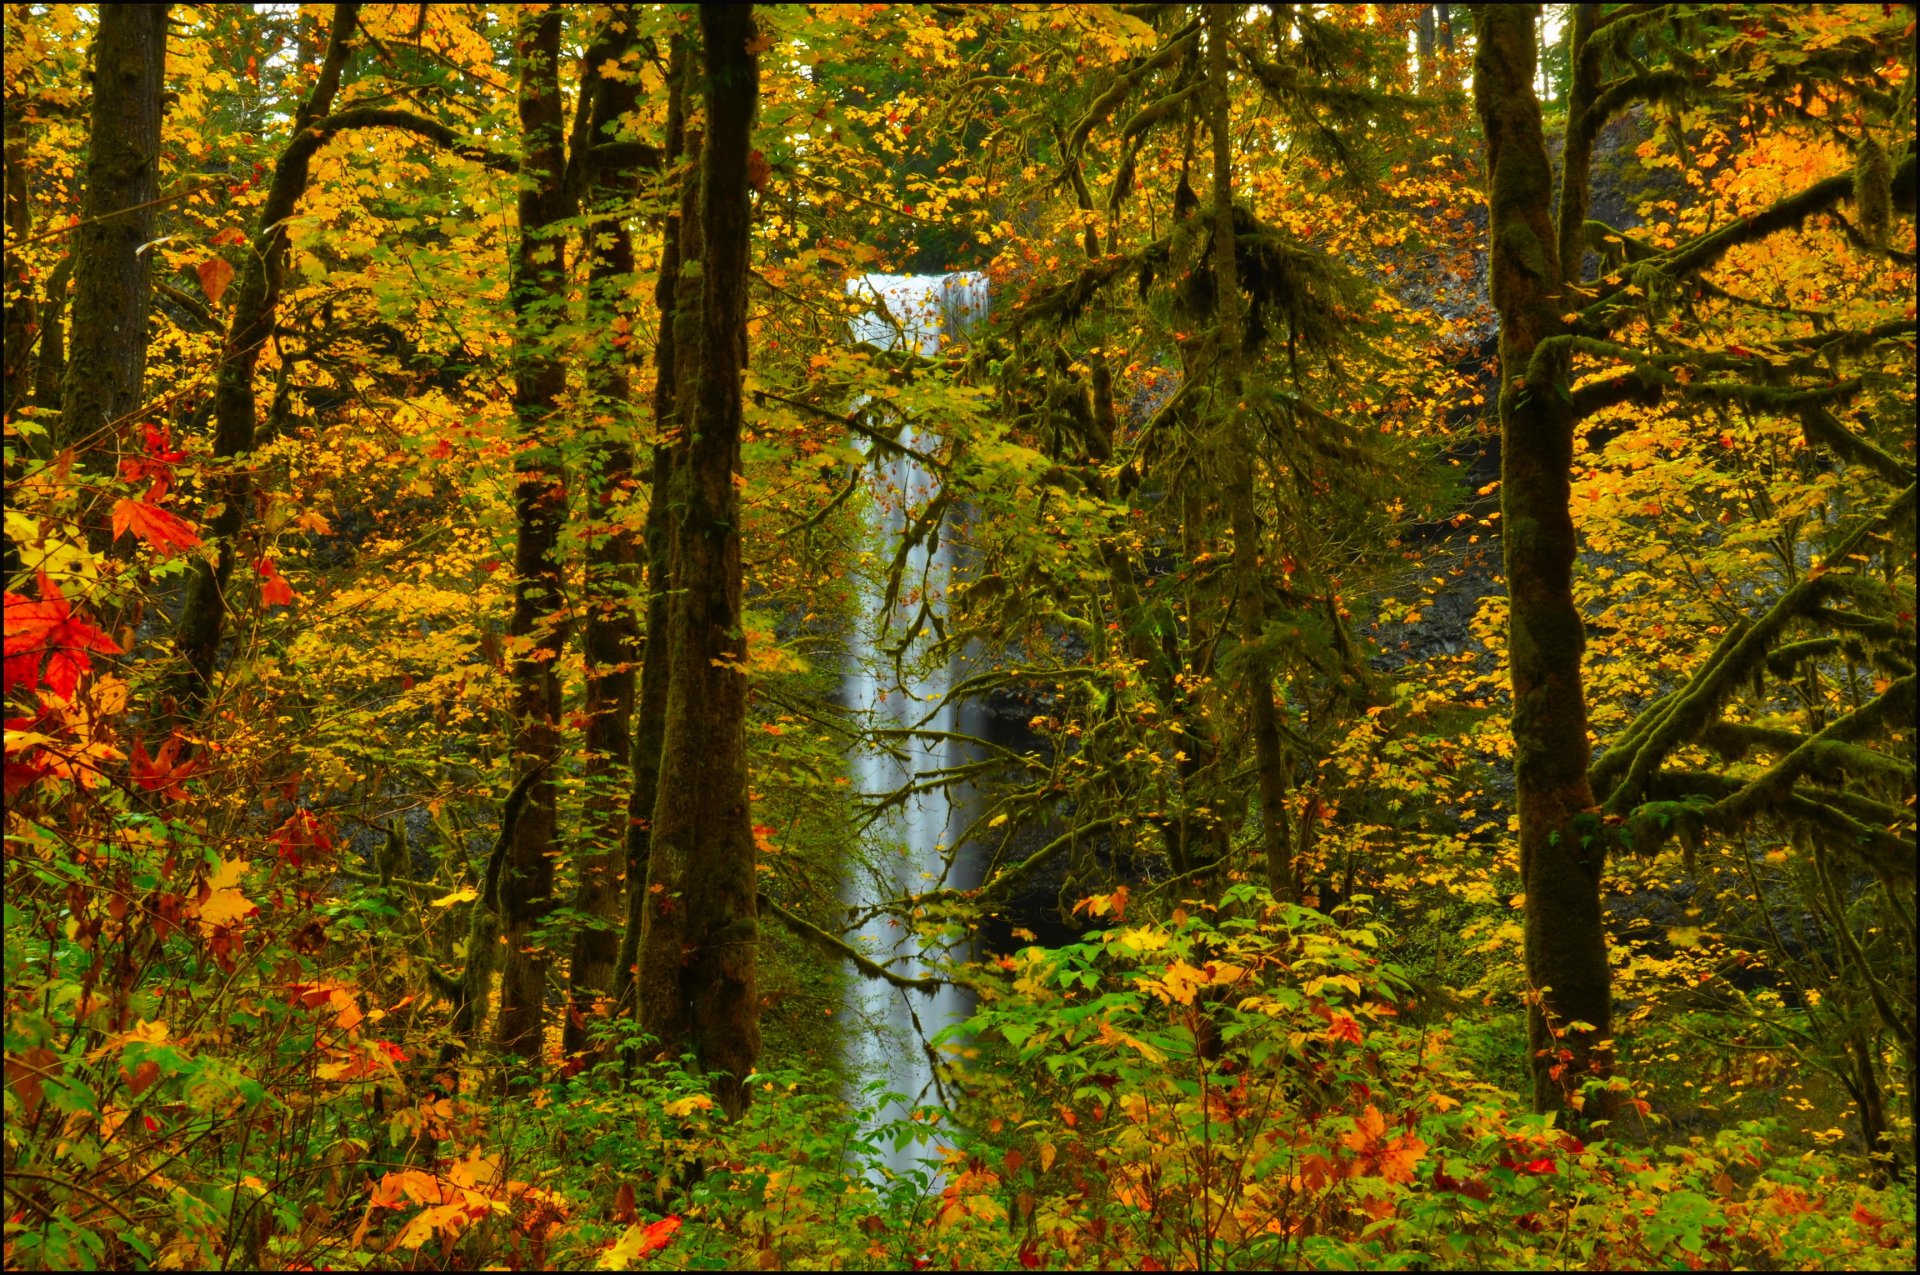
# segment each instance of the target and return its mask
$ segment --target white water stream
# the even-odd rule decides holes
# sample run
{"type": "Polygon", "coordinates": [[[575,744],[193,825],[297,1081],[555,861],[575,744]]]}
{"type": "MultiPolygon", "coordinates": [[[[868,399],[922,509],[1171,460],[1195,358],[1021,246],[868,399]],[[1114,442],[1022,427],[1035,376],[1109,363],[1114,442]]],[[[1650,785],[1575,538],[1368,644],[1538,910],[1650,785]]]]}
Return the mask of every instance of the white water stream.
{"type": "MultiPolygon", "coordinates": [[[[912,730],[917,734],[873,740],[850,756],[854,783],[867,798],[895,791],[915,778],[967,760],[948,737],[959,727],[956,707],[946,700],[958,673],[955,660],[932,660],[920,638],[897,667],[885,648],[897,644],[924,597],[942,611],[955,566],[949,535],[940,534],[931,550],[924,541],[909,550],[896,603],[886,602],[887,570],[910,523],[939,493],[938,479],[910,455],[893,454],[871,460],[865,532],[868,556],[858,580],[860,613],[849,643],[844,691],[848,705],[869,731],[912,730]]],[[[930,996],[857,977],[848,997],[853,1022],[847,1062],[859,1085],[879,1080],[896,1098],[875,1116],[870,1129],[907,1119],[916,1104],[939,1101],[925,1041],[972,1013],[972,996],[949,986],[930,996]]],[[[970,888],[978,882],[947,871],[953,839],[965,826],[966,814],[946,790],[919,795],[893,810],[870,831],[874,865],[855,864],[844,902],[857,911],[940,886],[970,888]]],[[[932,355],[946,335],[962,333],[988,311],[987,281],[982,274],[916,276],[869,275],[849,283],[849,294],[874,301],[874,308],[853,323],[852,340],[932,355]]],[[[852,937],[867,954],[903,977],[930,974],[939,956],[907,928],[883,916],[852,937]]],[[[940,421],[869,419],[881,429],[898,428],[901,445],[924,454],[940,447],[940,421]]],[[[889,1145],[885,1167],[902,1172],[932,1157],[928,1148],[889,1145]]]]}

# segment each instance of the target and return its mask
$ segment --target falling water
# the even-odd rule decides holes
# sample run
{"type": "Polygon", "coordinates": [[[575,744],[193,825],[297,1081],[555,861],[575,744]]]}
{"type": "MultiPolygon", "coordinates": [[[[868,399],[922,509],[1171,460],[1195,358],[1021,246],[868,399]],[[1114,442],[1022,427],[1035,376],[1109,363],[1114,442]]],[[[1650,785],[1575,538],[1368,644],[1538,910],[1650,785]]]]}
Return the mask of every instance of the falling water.
{"type": "MultiPolygon", "coordinates": [[[[845,693],[849,707],[874,731],[913,729],[914,736],[873,737],[850,757],[854,781],[867,798],[894,791],[914,779],[967,760],[950,737],[961,724],[948,697],[957,672],[953,659],[932,659],[925,649],[910,650],[897,669],[882,644],[898,641],[924,597],[940,608],[955,567],[948,535],[917,543],[908,553],[897,601],[888,612],[885,571],[914,516],[939,494],[938,478],[908,454],[874,456],[865,532],[873,566],[859,579],[860,616],[849,644],[845,693]]],[[[914,1105],[937,1098],[925,1041],[972,1012],[971,996],[949,986],[930,997],[861,977],[848,995],[855,1026],[847,1063],[860,1082],[883,1081],[886,1092],[902,1096],[877,1115],[875,1128],[908,1118],[914,1105]]],[[[873,828],[881,851],[874,871],[856,866],[845,902],[857,911],[944,884],[964,888],[978,883],[947,872],[952,840],[967,822],[953,795],[943,790],[916,795],[873,828]]],[[[849,283],[850,294],[875,301],[874,309],[853,323],[854,341],[933,354],[947,334],[957,334],[986,313],[988,297],[984,275],[966,273],[924,276],[869,275],[849,283]]],[[[854,938],[873,959],[910,978],[930,974],[942,952],[927,947],[911,930],[881,916],[854,938]]],[[[882,428],[899,427],[898,439],[908,450],[926,453],[939,446],[939,422],[908,419],[873,421],[882,428]]],[[[911,1145],[887,1152],[886,1167],[905,1171],[923,1158],[911,1145]]]]}

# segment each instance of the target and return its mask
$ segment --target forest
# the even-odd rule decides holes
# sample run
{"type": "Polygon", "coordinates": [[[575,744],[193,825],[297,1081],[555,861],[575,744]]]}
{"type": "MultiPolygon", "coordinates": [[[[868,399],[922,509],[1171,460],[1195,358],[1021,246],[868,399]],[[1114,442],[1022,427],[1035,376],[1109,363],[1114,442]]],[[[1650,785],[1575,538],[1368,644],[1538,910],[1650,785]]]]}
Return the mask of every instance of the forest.
{"type": "Polygon", "coordinates": [[[1912,1269],[1915,1259],[1915,6],[1887,4],[142,4],[4,6],[5,1269],[1912,1269]]]}

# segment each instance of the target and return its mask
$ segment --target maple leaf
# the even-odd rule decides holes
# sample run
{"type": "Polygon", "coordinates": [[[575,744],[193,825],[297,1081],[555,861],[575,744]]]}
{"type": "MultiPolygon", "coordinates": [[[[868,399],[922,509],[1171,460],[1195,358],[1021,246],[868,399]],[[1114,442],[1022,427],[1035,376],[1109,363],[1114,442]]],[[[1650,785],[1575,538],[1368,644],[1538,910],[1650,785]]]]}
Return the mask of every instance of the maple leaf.
{"type": "Polygon", "coordinates": [[[225,291],[234,276],[234,267],[224,259],[216,256],[200,263],[195,270],[204,292],[213,306],[218,306],[225,291]]]}
{"type": "Polygon", "coordinates": [[[17,794],[52,772],[44,753],[39,753],[40,746],[54,742],[53,737],[34,729],[41,722],[41,718],[15,717],[5,719],[4,797],[10,803],[17,794]]]}
{"type": "Polygon", "coordinates": [[[689,1115],[695,1110],[710,1110],[714,1105],[713,1098],[703,1094],[698,1094],[671,1101],[663,1105],[663,1112],[670,1117],[684,1117],[689,1115]]]}
{"type": "Polygon", "coordinates": [[[667,1246],[681,1225],[680,1218],[670,1215],[654,1223],[632,1225],[598,1260],[598,1268],[604,1270],[627,1270],[640,1258],[667,1246]]]}
{"type": "Polygon", "coordinates": [[[258,907],[240,891],[233,888],[222,888],[211,891],[198,905],[198,918],[203,930],[209,932],[222,926],[236,923],[258,913],[258,907]]]}
{"type": "Polygon", "coordinates": [[[135,740],[131,757],[133,781],[147,791],[158,791],[171,800],[186,800],[187,794],[181,784],[206,769],[205,758],[179,758],[186,741],[176,734],[171,736],[150,756],[141,739],[135,740]]]}
{"type": "Polygon", "coordinates": [[[300,810],[288,818],[273,834],[280,858],[296,869],[306,862],[307,852],[324,853],[334,848],[332,842],[317,818],[310,811],[300,810]]]}
{"type": "Polygon", "coordinates": [[[126,480],[136,482],[150,479],[151,483],[144,499],[151,504],[165,497],[174,479],[173,465],[187,458],[184,452],[174,450],[170,438],[170,426],[156,427],[149,423],[142,426],[146,445],[146,455],[126,458],[120,462],[119,473],[126,480]]]}
{"type": "Polygon", "coordinates": [[[260,596],[264,605],[293,605],[297,596],[278,571],[271,558],[262,557],[255,566],[260,579],[261,589],[260,596]]]}
{"type": "Polygon", "coordinates": [[[128,530],[163,552],[170,547],[182,550],[194,548],[202,542],[189,523],[171,513],[147,502],[124,498],[116,503],[112,516],[112,529],[116,540],[128,530]]]}
{"type": "Polygon", "coordinates": [[[42,655],[48,658],[44,673],[45,685],[63,700],[70,700],[81,674],[92,671],[88,652],[117,655],[122,649],[101,630],[75,617],[53,581],[44,572],[39,576],[41,600],[36,603],[21,595],[7,593],[4,600],[4,631],[5,643],[4,690],[33,685],[42,655]]]}

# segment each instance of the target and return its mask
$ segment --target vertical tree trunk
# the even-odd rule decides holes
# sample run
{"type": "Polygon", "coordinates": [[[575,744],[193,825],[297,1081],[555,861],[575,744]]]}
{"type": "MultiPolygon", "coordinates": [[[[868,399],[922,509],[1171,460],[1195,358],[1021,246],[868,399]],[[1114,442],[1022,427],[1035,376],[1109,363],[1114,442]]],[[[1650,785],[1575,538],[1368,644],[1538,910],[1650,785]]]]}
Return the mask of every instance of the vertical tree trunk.
{"type": "MultiPolygon", "coordinates": [[[[74,289],[58,439],[76,450],[93,473],[113,473],[117,468],[120,437],[141,401],[150,292],[150,258],[137,249],[153,237],[154,209],[143,206],[157,199],[167,8],[165,4],[119,4],[102,7],[93,48],[93,93],[82,220],[73,237],[74,289]]],[[[89,529],[104,542],[105,520],[88,514],[89,529]]]]}
{"type": "Polygon", "coordinates": [[[249,465],[235,462],[255,447],[256,398],[253,381],[258,361],[273,330],[289,251],[286,226],[305,191],[312,157],[324,138],[311,127],[330,112],[348,59],[360,4],[336,4],[326,52],[317,80],[296,114],[292,136],[276,165],[256,225],[252,248],[228,294],[231,313],[214,392],[214,470],[208,475],[208,507],[215,511],[206,531],[216,553],[212,562],[195,557],[175,641],[188,666],[176,690],[181,707],[190,713],[206,695],[217,660],[229,607],[227,590],[253,495],[249,465]]]}
{"type": "Polygon", "coordinates": [[[1260,539],[1254,499],[1255,444],[1244,403],[1245,318],[1237,267],[1233,206],[1228,39],[1234,16],[1229,6],[1211,6],[1207,11],[1208,72],[1213,169],[1214,222],[1211,268],[1215,284],[1219,358],[1216,392],[1224,406],[1222,459],[1227,468],[1225,497],[1234,539],[1232,562],[1242,649],[1239,671],[1255,752],[1260,798],[1260,825],[1270,891],[1277,898],[1291,901],[1296,897],[1286,805],[1288,785],[1273,697],[1273,665],[1265,640],[1265,581],[1260,558],[1260,539]]]}
{"type": "Polygon", "coordinates": [[[606,334],[605,343],[591,355],[587,370],[590,440],[585,462],[588,493],[584,631],[586,800],[574,908],[585,920],[574,941],[570,965],[569,1013],[562,1036],[569,1054],[586,1048],[588,1021],[615,990],[626,884],[640,881],[624,873],[632,781],[630,722],[633,713],[638,634],[634,616],[635,536],[626,523],[633,470],[631,389],[621,319],[634,266],[633,242],[625,220],[636,185],[633,165],[597,162],[592,146],[610,141],[638,103],[639,67],[625,55],[637,47],[637,17],[632,6],[615,6],[586,60],[588,76],[610,63],[618,70],[594,84],[585,155],[577,156],[585,171],[588,210],[597,218],[587,229],[589,326],[606,334]]]}
{"type": "Polygon", "coordinates": [[[532,775],[502,866],[498,892],[505,949],[500,963],[501,1002],[495,1040],[503,1052],[530,1061],[540,1054],[543,1039],[549,954],[531,940],[531,931],[550,909],[554,874],[553,856],[557,817],[551,769],[560,748],[558,659],[566,638],[562,573],[556,544],[568,510],[565,480],[554,435],[554,415],[565,386],[565,366],[552,350],[549,335],[565,296],[564,221],[570,211],[565,186],[565,132],[559,74],[563,10],[519,10],[516,54],[519,67],[518,110],[524,148],[518,209],[520,226],[511,291],[516,324],[514,405],[517,424],[515,598],[512,618],[514,751],[522,776],[532,775]]]}
{"type": "MultiPolygon", "coordinates": [[[[678,890],[678,879],[663,853],[657,877],[653,866],[651,826],[657,798],[671,655],[669,636],[672,534],[669,513],[677,453],[678,403],[681,363],[676,334],[677,299],[681,285],[681,247],[687,224],[697,219],[697,182],[679,172],[687,151],[685,111],[689,57],[686,38],[676,34],[671,40],[667,73],[669,94],[661,171],[664,178],[681,180],[681,207],[664,223],[655,297],[659,317],[653,409],[656,439],[653,449],[650,496],[643,543],[647,574],[645,641],[632,738],[633,776],[626,841],[629,892],[618,966],[620,1004],[635,998],[644,937],[652,930],[667,950],[680,951],[678,933],[660,933],[668,921],[651,886],[678,890]]],[[[647,1022],[636,1000],[632,1007],[638,1020],[647,1022]]],[[[655,961],[656,974],[669,967],[655,961]]]]}
{"type": "Polygon", "coordinates": [[[61,408],[65,363],[65,316],[68,303],[73,257],[69,252],[50,273],[35,306],[35,321],[38,330],[32,365],[32,404],[41,411],[57,411],[61,408]]]}
{"type": "MultiPolygon", "coordinates": [[[[1568,395],[1569,357],[1555,345],[1536,358],[1541,342],[1560,331],[1563,277],[1558,238],[1550,219],[1552,177],[1535,89],[1537,5],[1485,5],[1480,10],[1474,88],[1488,151],[1492,298],[1500,317],[1503,541],[1510,607],[1509,647],[1527,977],[1533,996],[1528,1027],[1536,1108],[1568,1110],[1583,1081],[1608,1074],[1611,1062],[1601,1044],[1610,1038],[1610,977],[1599,890],[1604,854],[1597,820],[1581,817],[1595,804],[1587,777],[1590,746],[1581,675],[1584,632],[1571,587],[1577,541],[1569,504],[1575,418],[1568,395]]],[[[1611,1114],[1588,1106],[1587,1119],[1611,1114]]]]}
{"type": "Polygon", "coordinates": [[[1416,23],[1416,53],[1415,86],[1416,92],[1424,92],[1434,81],[1433,68],[1436,37],[1436,5],[1423,3],[1419,8],[1416,23]]]}
{"type": "MultiPolygon", "coordinates": [[[[657,406],[670,414],[665,458],[656,453],[655,518],[650,515],[650,535],[657,529],[661,540],[649,552],[664,548],[673,592],[653,591],[648,625],[664,619],[664,628],[650,631],[645,683],[642,688],[638,746],[644,746],[651,727],[656,761],[646,779],[654,804],[647,808],[647,897],[642,918],[638,992],[641,1025],[661,1055],[677,1055],[691,1048],[691,1018],[681,981],[686,952],[685,874],[687,869],[686,840],[660,836],[657,821],[662,807],[669,746],[669,706],[681,663],[684,631],[678,611],[683,575],[681,535],[688,504],[690,437],[698,415],[704,288],[704,228],[701,210],[703,132],[689,124],[685,129],[683,170],[671,316],[662,325],[671,328],[673,371],[670,399],[657,396],[657,406]],[[665,635],[655,651],[655,632],[665,635]]],[[[684,79],[689,91],[694,73],[689,60],[684,79]]]]}
{"type": "MultiPolygon", "coordinates": [[[[672,962],[686,1034],[724,1109],[737,1115],[748,1101],[744,1082],[758,1056],[756,882],[748,804],[745,735],[746,692],[738,497],[733,480],[739,464],[750,220],[749,155],[758,94],[758,58],[749,46],[757,31],[750,6],[705,6],[699,11],[704,44],[706,128],[701,167],[698,368],[681,479],[676,494],[671,670],[652,850],[681,867],[682,951],[649,944],[642,993],[648,1000],[674,977],[662,964],[672,962]]],[[[643,1001],[648,1022],[667,1015],[643,1001]]],[[[684,280],[694,259],[681,263],[684,280]]]]}
{"type": "MultiPolygon", "coordinates": [[[[10,418],[29,400],[33,386],[34,348],[37,329],[36,286],[20,253],[9,253],[5,268],[4,331],[4,415],[10,418]]],[[[4,192],[5,225],[9,240],[17,244],[31,236],[33,221],[27,160],[30,142],[29,115],[12,102],[5,111],[4,130],[5,187],[4,192]]],[[[11,21],[24,22],[30,20],[25,6],[15,6],[11,21]]]]}

